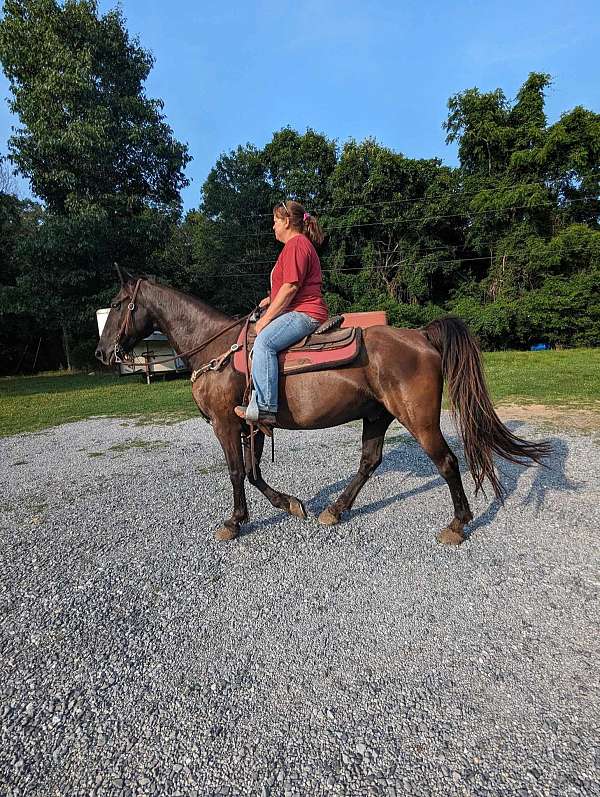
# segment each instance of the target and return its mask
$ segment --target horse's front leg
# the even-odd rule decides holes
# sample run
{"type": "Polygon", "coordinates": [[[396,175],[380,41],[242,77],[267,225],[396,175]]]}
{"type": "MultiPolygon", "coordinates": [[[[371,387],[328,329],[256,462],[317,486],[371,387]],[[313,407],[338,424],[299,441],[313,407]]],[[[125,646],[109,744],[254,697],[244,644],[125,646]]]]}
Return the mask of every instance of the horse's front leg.
{"type": "Polygon", "coordinates": [[[394,417],[385,411],[378,419],[370,422],[367,418],[363,418],[362,453],[358,473],[335,502],[321,512],[318,519],[322,525],[334,525],[340,522],[342,513],[351,509],[358,494],[372,474],[380,464],[382,460],[382,453],[385,434],[394,417]]]}
{"type": "Polygon", "coordinates": [[[223,449],[226,459],[233,488],[234,508],[231,516],[215,533],[215,539],[222,541],[235,539],[239,533],[240,525],[248,520],[248,513],[244,485],[245,472],[239,423],[233,421],[225,423],[214,422],[214,431],[223,449]]]}
{"type": "Polygon", "coordinates": [[[267,484],[262,476],[260,468],[260,462],[263,451],[265,439],[265,434],[259,431],[255,434],[254,443],[254,454],[256,462],[254,470],[252,466],[252,456],[249,438],[244,448],[244,455],[246,476],[251,484],[261,491],[274,507],[281,509],[294,516],[304,519],[307,517],[306,511],[304,505],[297,497],[282,493],[277,491],[267,484]],[[256,476],[253,475],[255,470],[256,476]]]}

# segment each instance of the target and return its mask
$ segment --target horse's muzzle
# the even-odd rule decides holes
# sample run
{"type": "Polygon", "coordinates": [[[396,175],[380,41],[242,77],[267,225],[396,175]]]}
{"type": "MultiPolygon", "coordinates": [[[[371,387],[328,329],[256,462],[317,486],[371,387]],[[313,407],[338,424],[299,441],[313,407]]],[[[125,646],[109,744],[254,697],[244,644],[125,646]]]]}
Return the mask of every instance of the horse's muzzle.
{"type": "Polygon", "coordinates": [[[108,355],[103,348],[98,347],[95,352],[95,357],[106,366],[110,365],[114,358],[114,352],[112,351],[108,355]]]}

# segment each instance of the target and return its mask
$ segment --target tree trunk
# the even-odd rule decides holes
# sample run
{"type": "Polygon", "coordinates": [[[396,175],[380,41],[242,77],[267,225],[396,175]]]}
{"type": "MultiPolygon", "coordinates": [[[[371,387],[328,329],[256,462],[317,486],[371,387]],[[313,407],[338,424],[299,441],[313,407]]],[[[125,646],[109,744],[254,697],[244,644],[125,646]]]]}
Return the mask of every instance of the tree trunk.
{"type": "Polygon", "coordinates": [[[63,346],[66,359],[67,366],[67,370],[71,371],[72,369],[70,357],[70,353],[68,335],[66,324],[63,322],[61,326],[63,335],[63,346]]]}

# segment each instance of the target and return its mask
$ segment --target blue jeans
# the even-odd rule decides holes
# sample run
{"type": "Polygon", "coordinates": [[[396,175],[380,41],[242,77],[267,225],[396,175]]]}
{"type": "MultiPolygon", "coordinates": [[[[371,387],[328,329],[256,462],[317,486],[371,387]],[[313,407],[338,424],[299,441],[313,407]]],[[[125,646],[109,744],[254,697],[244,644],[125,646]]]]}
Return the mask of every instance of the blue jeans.
{"type": "Polygon", "coordinates": [[[255,389],[258,406],[260,410],[276,414],[278,406],[278,385],[279,381],[278,352],[287,348],[313,332],[320,326],[320,322],[302,312],[290,311],[279,316],[269,323],[258,335],[253,348],[252,369],[252,378],[255,389]]]}

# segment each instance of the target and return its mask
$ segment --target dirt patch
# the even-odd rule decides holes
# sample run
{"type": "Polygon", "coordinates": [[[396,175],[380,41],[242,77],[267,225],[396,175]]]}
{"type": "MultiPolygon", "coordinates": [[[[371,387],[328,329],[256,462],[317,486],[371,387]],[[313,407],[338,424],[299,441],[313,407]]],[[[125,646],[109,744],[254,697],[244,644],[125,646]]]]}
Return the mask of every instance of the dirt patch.
{"type": "Polygon", "coordinates": [[[540,424],[558,429],[565,429],[586,432],[595,432],[600,431],[600,402],[595,405],[583,407],[576,405],[570,405],[514,404],[506,404],[496,407],[497,412],[502,421],[519,420],[534,424],[540,424]]]}

